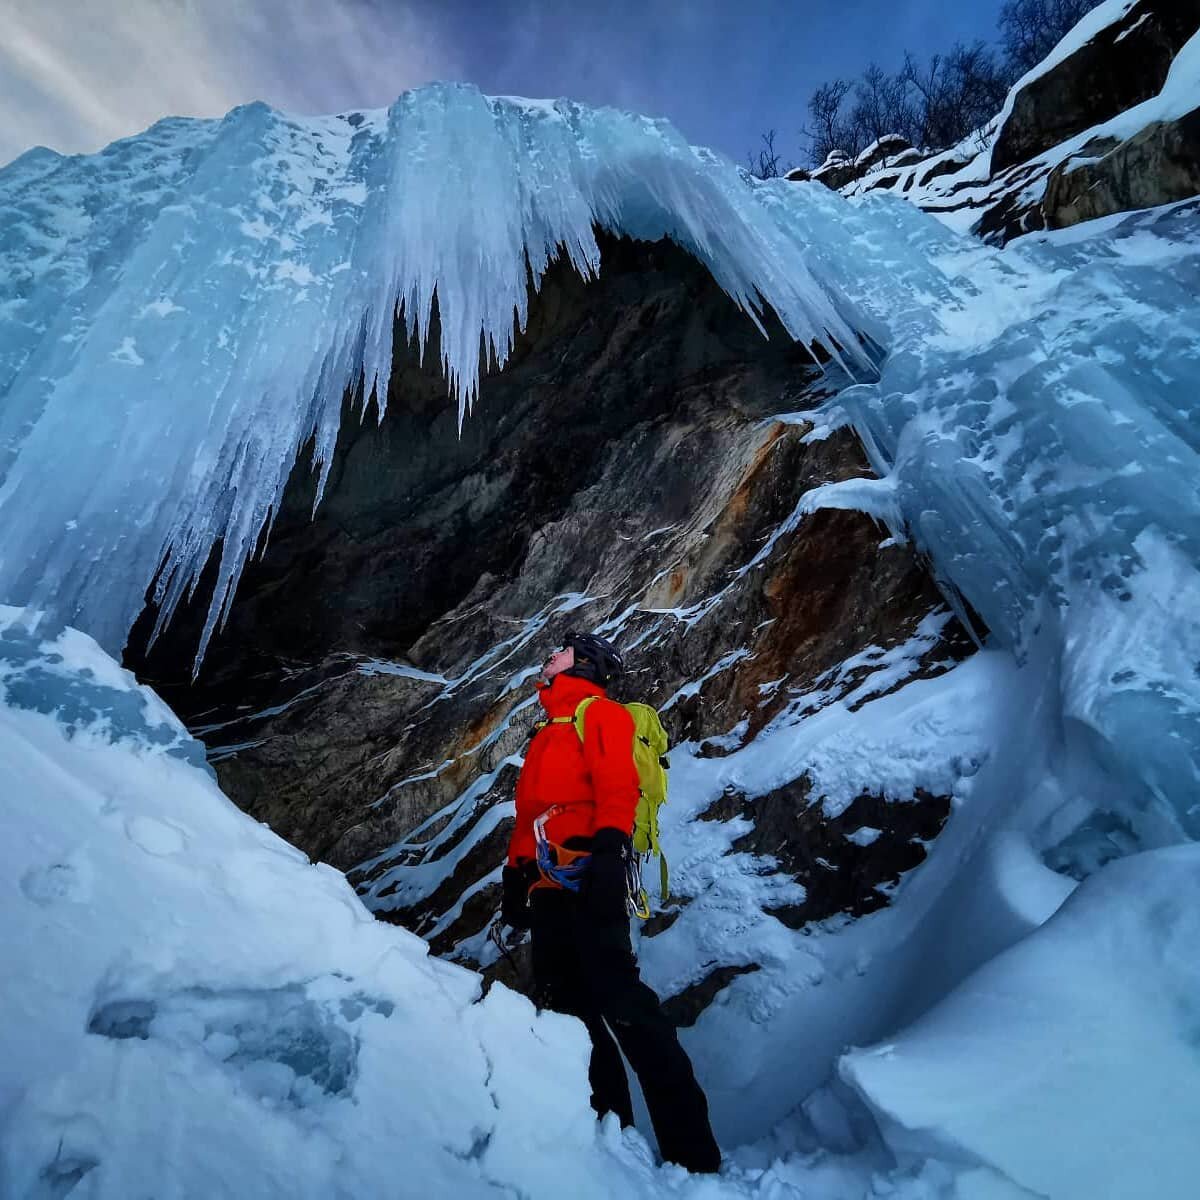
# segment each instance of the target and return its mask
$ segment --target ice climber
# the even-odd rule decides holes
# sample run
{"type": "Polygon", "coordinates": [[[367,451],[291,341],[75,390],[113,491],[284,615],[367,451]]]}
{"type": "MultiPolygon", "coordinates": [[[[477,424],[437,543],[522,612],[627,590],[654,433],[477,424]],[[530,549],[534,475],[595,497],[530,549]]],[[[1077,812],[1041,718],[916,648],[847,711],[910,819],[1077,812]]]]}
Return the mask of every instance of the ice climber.
{"type": "Polygon", "coordinates": [[[589,1072],[592,1105],[599,1115],[614,1111],[624,1127],[633,1124],[632,1102],[618,1044],[638,1076],[663,1158],[697,1172],[716,1172],[721,1156],[711,1129],[706,1099],[671,1022],[663,1015],[656,994],[641,980],[629,929],[631,833],[640,790],[633,755],[634,722],[627,709],[606,697],[607,682],[623,668],[620,655],[608,641],[597,636],[572,634],[544,665],[538,695],[548,717],[532,738],[516,786],[516,822],[503,875],[502,923],[531,931],[533,975],[538,1005],[582,1019],[593,1042],[589,1072]],[[581,701],[588,697],[581,739],[572,719],[581,701]]]}

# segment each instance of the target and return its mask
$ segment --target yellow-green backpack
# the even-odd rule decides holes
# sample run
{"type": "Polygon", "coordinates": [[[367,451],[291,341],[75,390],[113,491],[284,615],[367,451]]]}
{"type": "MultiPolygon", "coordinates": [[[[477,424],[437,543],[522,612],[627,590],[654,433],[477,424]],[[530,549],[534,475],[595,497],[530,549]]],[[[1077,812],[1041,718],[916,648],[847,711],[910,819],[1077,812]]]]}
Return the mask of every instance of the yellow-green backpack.
{"type": "MultiPolygon", "coordinates": [[[[638,856],[656,855],[659,859],[661,900],[665,903],[669,897],[669,869],[659,838],[659,810],[667,799],[669,761],[665,757],[669,742],[658,713],[652,706],[642,703],[633,702],[622,705],[634,719],[633,756],[639,779],[640,792],[632,834],[632,848],[638,856]]],[[[599,697],[585,697],[577,706],[573,718],[559,718],[562,723],[571,720],[582,743],[584,737],[584,721],[587,708],[599,697]]]]}

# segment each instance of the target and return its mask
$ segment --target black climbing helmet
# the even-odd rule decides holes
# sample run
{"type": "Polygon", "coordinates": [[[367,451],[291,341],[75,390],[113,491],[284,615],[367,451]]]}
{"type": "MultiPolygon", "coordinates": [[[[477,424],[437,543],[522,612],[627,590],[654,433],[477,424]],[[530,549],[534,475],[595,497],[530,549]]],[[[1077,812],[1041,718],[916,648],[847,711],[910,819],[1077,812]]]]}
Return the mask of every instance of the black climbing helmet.
{"type": "Polygon", "coordinates": [[[620,674],[623,669],[623,659],[612,642],[596,635],[571,632],[563,640],[563,646],[573,648],[575,653],[575,664],[564,673],[587,679],[604,688],[613,677],[620,674]]]}

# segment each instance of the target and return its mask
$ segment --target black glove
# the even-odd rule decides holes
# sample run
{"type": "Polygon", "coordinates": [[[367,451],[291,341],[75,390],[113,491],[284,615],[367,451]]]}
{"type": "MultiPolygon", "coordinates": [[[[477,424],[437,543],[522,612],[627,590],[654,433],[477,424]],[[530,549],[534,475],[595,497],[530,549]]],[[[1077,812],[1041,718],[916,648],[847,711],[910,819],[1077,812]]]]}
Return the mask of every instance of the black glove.
{"type": "Polygon", "coordinates": [[[627,894],[627,865],[631,851],[629,836],[616,828],[606,827],[595,832],[589,866],[582,883],[581,896],[584,909],[595,921],[628,921],[627,894]]]}
{"type": "Polygon", "coordinates": [[[530,929],[531,919],[528,901],[528,881],[525,873],[520,868],[506,865],[503,869],[502,876],[503,893],[501,908],[501,924],[520,930],[530,929]]]}

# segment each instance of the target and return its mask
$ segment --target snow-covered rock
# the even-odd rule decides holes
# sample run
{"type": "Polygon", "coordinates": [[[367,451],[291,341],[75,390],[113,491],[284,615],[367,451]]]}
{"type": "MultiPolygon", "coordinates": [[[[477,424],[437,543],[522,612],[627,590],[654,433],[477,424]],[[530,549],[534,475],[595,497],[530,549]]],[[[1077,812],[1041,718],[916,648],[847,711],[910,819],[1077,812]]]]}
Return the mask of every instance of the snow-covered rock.
{"type": "Polygon", "coordinates": [[[902,154],[913,149],[910,142],[900,134],[892,133],[878,138],[865,147],[854,159],[854,165],[861,174],[866,174],[878,167],[895,165],[895,160],[902,154]]]}
{"type": "Polygon", "coordinates": [[[993,174],[1029,161],[1060,144],[1159,95],[1178,54],[1200,26],[1200,6],[1189,0],[1109,0],[1086,13],[1044,61],[1015,83],[1002,113],[990,160],[993,174]]]}
{"type": "Polygon", "coordinates": [[[811,172],[810,178],[836,190],[842,187],[860,173],[850,156],[844,151],[835,149],[830,151],[822,164],[811,172]]]}
{"type": "Polygon", "coordinates": [[[1178,201],[1200,193],[1200,135],[1196,134],[1200,109],[1200,70],[1197,66],[1200,10],[1194,2],[1176,4],[1150,0],[1107,0],[1088,12],[1041,63],[1013,85],[1002,111],[985,127],[955,147],[918,160],[891,162],[895,169],[840,181],[838,185],[847,196],[882,190],[902,197],[957,228],[999,243],[1041,228],[1062,228],[1084,220],[1178,201]]]}

